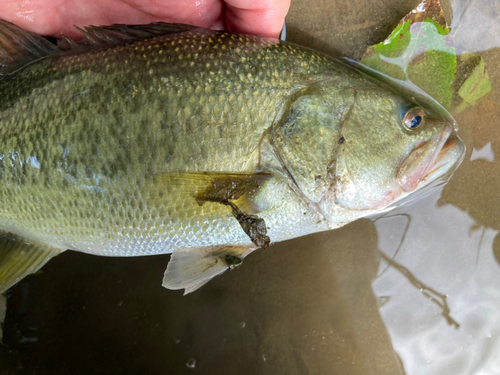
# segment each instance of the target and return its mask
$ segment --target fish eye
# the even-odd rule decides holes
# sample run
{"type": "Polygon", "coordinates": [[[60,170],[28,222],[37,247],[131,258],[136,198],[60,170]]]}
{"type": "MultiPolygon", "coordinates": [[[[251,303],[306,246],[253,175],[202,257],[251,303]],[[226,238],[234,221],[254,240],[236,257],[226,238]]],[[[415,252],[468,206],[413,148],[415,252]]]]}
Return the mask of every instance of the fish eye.
{"type": "Polygon", "coordinates": [[[410,130],[415,130],[423,125],[424,121],[424,113],[423,109],[418,107],[414,107],[414,108],[409,109],[405,114],[402,121],[405,127],[410,130]]]}

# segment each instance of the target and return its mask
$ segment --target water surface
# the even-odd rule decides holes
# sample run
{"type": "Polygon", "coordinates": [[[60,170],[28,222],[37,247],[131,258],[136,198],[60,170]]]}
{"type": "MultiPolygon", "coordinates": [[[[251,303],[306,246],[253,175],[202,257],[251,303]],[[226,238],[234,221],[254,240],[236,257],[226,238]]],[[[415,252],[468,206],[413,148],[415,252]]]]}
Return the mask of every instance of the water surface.
{"type": "MultiPolygon", "coordinates": [[[[443,4],[450,17],[457,49],[461,52],[474,51],[483,55],[494,90],[475,106],[454,114],[460,125],[460,134],[468,149],[464,162],[445,189],[406,205],[375,221],[363,219],[338,230],[280,243],[266,250],[253,252],[238,269],[218,277],[196,292],[183,298],[181,291],[169,291],[160,286],[169,256],[117,259],[67,252],[51,260],[41,274],[30,276],[8,292],[8,308],[0,357],[0,374],[137,374],[374,374],[437,374],[444,375],[500,373],[500,199],[496,189],[500,184],[500,110],[500,45],[499,1],[475,0],[459,0],[443,4]],[[422,284],[446,296],[451,317],[460,325],[458,329],[447,323],[440,307],[421,292],[422,284]],[[408,270],[414,283],[382,259],[379,250],[408,270]]],[[[288,19],[288,40],[327,52],[336,50],[352,58],[360,58],[368,45],[380,42],[419,1],[383,0],[357,0],[350,2],[331,0],[294,0],[288,19]]]]}

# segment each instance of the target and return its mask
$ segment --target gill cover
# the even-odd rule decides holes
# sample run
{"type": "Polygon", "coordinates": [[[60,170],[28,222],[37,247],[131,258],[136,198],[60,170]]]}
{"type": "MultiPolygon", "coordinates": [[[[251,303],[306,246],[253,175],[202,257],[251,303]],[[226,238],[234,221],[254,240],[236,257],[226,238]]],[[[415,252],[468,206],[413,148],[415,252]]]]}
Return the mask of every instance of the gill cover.
{"type": "Polygon", "coordinates": [[[336,147],[339,137],[339,125],[341,121],[343,109],[346,105],[349,95],[341,95],[342,88],[334,88],[332,82],[322,82],[315,87],[309,90],[304,95],[296,95],[286,109],[281,120],[273,130],[270,136],[271,142],[275,152],[293,182],[305,197],[315,203],[320,202],[332,184],[332,175],[335,165],[336,147]],[[324,89],[329,86],[329,90],[324,89]]]}

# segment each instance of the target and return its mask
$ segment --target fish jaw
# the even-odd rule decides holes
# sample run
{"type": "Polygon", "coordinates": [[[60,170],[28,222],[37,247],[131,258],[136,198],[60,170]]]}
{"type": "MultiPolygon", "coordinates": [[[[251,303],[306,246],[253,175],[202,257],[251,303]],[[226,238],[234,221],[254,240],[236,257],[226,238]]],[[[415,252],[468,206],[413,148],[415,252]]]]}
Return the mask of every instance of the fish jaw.
{"type": "Polygon", "coordinates": [[[418,189],[426,185],[427,185],[441,177],[460,164],[465,156],[465,147],[460,138],[452,136],[445,142],[432,167],[420,182],[418,187],[418,189]]]}
{"type": "MultiPolygon", "coordinates": [[[[453,133],[454,127],[446,121],[442,126],[441,130],[435,134],[426,141],[422,141],[415,146],[401,163],[395,172],[395,176],[394,183],[387,187],[386,192],[377,200],[372,201],[370,207],[361,211],[354,210],[339,203],[334,188],[330,198],[335,201],[336,210],[332,210],[324,201],[323,205],[328,206],[324,208],[325,216],[334,221],[341,216],[345,216],[350,212],[358,212],[357,217],[361,217],[378,212],[392,206],[395,202],[399,201],[415,191],[420,189],[439,179],[458,166],[463,158],[465,148],[462,141],[453,133]],[[329,215],[325,213],[329,210],[335,213],[329,215]]],[[[351,181],[347,180],[347,184],[344,184],[343,189],[348,192],[351,187],[355,194],[355,187],[351,181]]]]}
{"type": "Polygon", "coordinates": [[[438,178],[456,164],[463,154],[463,144],[457,137],[451,136],[453,128],[450,124],[445,123],[441,131],[435,134],[427,141],[421,143],[411,151],[399,166],[396,179],[404,192],[408,193],[422,187],[432,181],[438,178]]]}

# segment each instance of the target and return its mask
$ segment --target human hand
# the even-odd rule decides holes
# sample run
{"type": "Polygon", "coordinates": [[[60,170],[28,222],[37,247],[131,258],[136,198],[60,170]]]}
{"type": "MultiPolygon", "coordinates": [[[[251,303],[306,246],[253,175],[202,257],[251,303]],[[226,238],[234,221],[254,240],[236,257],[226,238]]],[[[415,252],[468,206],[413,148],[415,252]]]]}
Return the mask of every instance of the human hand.
{"type": "Polygon", "coordinates": [[[83,36],[72,26],[123,24],[145,24],[158,21],[184,23],[214,29],[226,29],[230,31],[246,33],[278,38],[291,0],[83,0],[0,0],[0,12],[1,18],[16,24],[24,29],[38,34],[60,38],[62,34],[75,39],[79,39],[83,36]]]}

